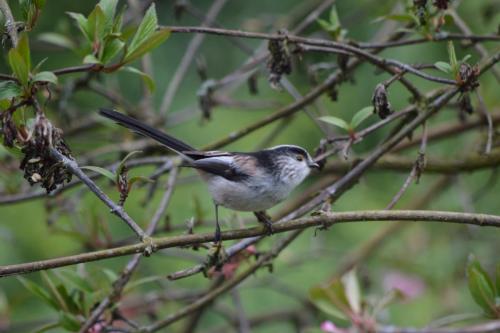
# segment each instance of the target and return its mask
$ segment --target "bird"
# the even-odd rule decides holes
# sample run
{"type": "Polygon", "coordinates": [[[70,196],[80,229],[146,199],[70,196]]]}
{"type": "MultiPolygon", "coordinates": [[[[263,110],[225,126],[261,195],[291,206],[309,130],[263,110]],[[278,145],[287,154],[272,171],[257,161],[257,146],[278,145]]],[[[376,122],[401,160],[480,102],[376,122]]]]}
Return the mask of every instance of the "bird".
{"type": "Polygon", "coordinates": [[[221,229],[219,224],[218,211],[219,206],[238,211],[253,212],[259,222],[263,223],[268,234],[273,234],[272,223],[265,211],[283,201],[310,173],[312,169],[320,169],[318,165],[304,148],[294,145],[279,145],[258,151],[248,152],[201,151],[176,138],[150,126],[132,117],[108,108],[100,108],[99,114],[139,134],[150,138],[181,156],[183,162],[181,166],[191,167],[197,170],[203,180],[207,183],[215,208],[216,225],[215,238],[216,243],[221,241],[221,229]]]}

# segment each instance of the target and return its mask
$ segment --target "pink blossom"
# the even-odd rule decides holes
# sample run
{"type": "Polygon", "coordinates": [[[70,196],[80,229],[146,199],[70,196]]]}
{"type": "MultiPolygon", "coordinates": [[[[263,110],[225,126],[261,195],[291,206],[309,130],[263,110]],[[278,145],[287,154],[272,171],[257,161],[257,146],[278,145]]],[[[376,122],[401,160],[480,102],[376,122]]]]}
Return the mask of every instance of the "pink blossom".
{"type": "Polygon", "coordinates": [[[422,294],[425,290],[425,284],[419,277],[398,272],[389,272],[384,276],[383,283],[384,288],[386,291],[395,290],[399,290],[403,294],[405,298],[410,299],[416,298],[422,294]]]}
{"type": "Polygon", "coordinates": [[[323,332],[328,333],[347,333],[347,330],[337,327],[333,322],[329,321],[324,321],[323,323],[322,321],[320,328],[323,332]]]}

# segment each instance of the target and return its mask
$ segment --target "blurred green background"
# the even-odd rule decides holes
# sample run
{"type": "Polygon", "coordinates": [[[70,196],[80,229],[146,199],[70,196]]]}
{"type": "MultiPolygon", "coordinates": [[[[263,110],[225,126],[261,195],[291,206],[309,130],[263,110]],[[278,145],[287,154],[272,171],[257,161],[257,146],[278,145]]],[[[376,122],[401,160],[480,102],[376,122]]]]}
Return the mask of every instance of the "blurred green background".
{"type": "MultiPolygon", "coordinates": [[[[465,271],[468,254],[474,253],[490,272],[498,262],[500,244],[497,230],[462,225],[414,223],[388,238],[381,248],[357,268],[363,284],[363,293],[368,297],[381,297],[384,293],[384,278],[391,272],[398,272],[420,280],[426,285],[424,291],[414,299],[389,307],[384,314],[387,323],[404,326],[421,326],[450,314],[480,312],[468,292],[465,271]]],[[[246,314],[250,316],[300,306],[296,298],[278,288],[283,285],[306,299],[309,288],[330,278],[344,257],[387,224],[374,222],[341,224],[319,233],[307,230],[275,260],[273,274],[262,269],[238,288],[246,314]]],[[[63,231],[75,224],[85,227],[98,220],[105,221],[115,241],[130,236],[130,231],[103,204],[84,188],[78,187],[65,192],[64,196],[80,196],[75,215],[62,214],[49,224],[46,200],[42,199],[17,204],[0,206],[0,264],[4,265],[51,258],[86,251],[81,240],[63,231]]],[[[88,14],[95,5],[95,1],[70,1],[50,0],[47,4],[34,31],[30,33],[33,63],[47,57],[44,68],[48,70],[81,64],[81,56],[37,41],[37,35],[46,32],[58,32],[79,40],[79,32],[65,12],[70,11],[88,14]]],[[[162,251],[142,261],[134,279],[157,276],[159,280],[143,284],[126,294],[124,302],[163,291],[200,290],[211,283],[201,275],[173,282],[164,279],[167,274],[191,266],[204,258],[205,251],[178,249],[162,251]]],[[[447,189],[433,199],[429,209],[500,214],[497,194],[500,189],[493,169],[456,175],[447,189]],[[486,185],[487,191],[476,202],[474,195],[486,185]]],[[[294,25],[289,19],[292,9],[302,13],[308,4],[299,0],[263,1],[233,1],[226,4],[217,19],[223,27],[242,30],[273,31],[282,26],[294,25]]],[[[201,121],[201,113],[197,112],[187,122],[166,129],[172,134],[197,147],[212,142],[279,109],[244,110],[227,107],[215,107],[211,121],[201,121]]],[[[407,173],[370,171],[332,207],[334,211],[383,209],[406,180],[407,173]]],[[[0,278],[0,324],[45,321],[58,315],[25,289],[15,277],[0,278]]],[[[372,92],[376,84],[389,77],[364,63],[353,75],[353,82],[340,85],[338,101],[333,102],[325,95],[317,102],[331,114],[347,120],[358,110],[370,104],[372,92]]],[[[373,21],[390,11],[398,1],[337,1],[337,9],[344,28],[348,30],[348,38],[367,42],[382,23],[373,21]]],[[[184,170],[167,212],[172,225],[182,225],[193,216],[199,201],[204,219],[213,220],[213,209],[207,190],[191,170],[184,170]]],[[[156,108],[161,104],[164,91],[183,56],[193,34],[174,34],[152,54],[153,73],[157,88],[152,97],[156,108]]],[[[206,60],[208,78],[218,79],[238,68],[248,56],[223,37],[207,35],[198,53],[206,60]]],[[[92,149],[115,142],[135,139],[122,129],[104,121],[97,129],[68,138],[68,142],[77,160],[92,149]]],[[[323,135],[309,117],[300,111],[271,144],[299,144],[313,151],[323,135]]],[[[500,16],[489,9],[494,1],[461,1],[458,11],[476,34],[489,34],[496,31],[500,16]]],[[[465,152],[482,149],[486,129],[428,145],[428,157],[459,159],[465,152]]],[[[431,63],[447,60],[446,43],[428,43],[383,51],[382,56],[410,63],[431,63]]],[[[139,109],[144,90],[139,77],[126,73],[118,73],[99,77],[104,86],[125,96],[129,103],[139,109]]],[[[68,112],[72,117],[69,124],[94,115],[98,107],[113,105],[93,92],[79,91],[68,100],[68,112]]],[[[201,83],[192,64],[173,101],[171,115],[197,106],[197,92],[201,83]]],[[[239,101],[271,101],[285,106],[294,100],[286,93],[270,89],[265,74],[258,77],[259,95],[251,96],[244,84],[230,96],[239,101]]],[[[130,257],[112,259],[84,265],[89,279],[102,289],[95,299],[109,291],[110,284],[103,269],[119,273],[130,257]]],[[[159,192],[145,209],[141,204],[148,188],[134,189],[126,204],[128,213],[143,226],[149,221],[161,197],[159,192]]],[[[289,78],[303,95],[312,89],[305,71],[307,66],[320,61],[336,63],[334,57],[321,54],[304,54],[303,60],[294,62],[294,72],[289,78]]],[[[158,22],[165,25],[200,25],[199,20],[185,13],[178,22],[173,18],[173,1],[157,2],[158,22]]],[[[481,77],[480,91],[490,112],[499,110],[498,84],[490,73],[481,77]]],[[[419,199],[440,176],[424,174],[419,185],[412,184],[397,207],[407,207],[419,199]]],[[[224,148],[230,150],[252,150],[277,124],[272,124],[224,148]]],[[[20,171],[0,175],[3,190],[12,192],[27,186],[20,171]]],[[[366,154],[388,134],[385,128],[354,147],[354,156],[366,154]]],[[[397,83],[389,89],[390,100],[396,111],[408,104],[409,94],[397,83]]],[[[239,227],[240,219],[252,215],[220,209],[224,228],[239,227]]],[[[458,121],[456,109],[445,109],[428,123],[430,127],[458,121]]],[[[216,310],[208,310],[198,326],[206,329],[218,326],[223,322],[216,310]]],[[[63,131],[68,122],[61,118],[54,103],[48,102],[47,114],[63,131]]],[[[255,332],[290,331],[290,323],[277,323],[256,328],[255,332]]],[[[464,49],[455,43],[459,59],[470,52],[473,64],[479,59],[473,48],[464,49]]],[[[98,182],[115,201],[119,197],[112,185],[103,179],[98,182]]],[[[427,91],[437,86],[415,77],[409,77],[420,89],[427,91]]],[[[313,24],[301,35],[324,37],[318,24],[313,24]]],[[[282,235],[276,235],[259,244],[258,249],[265,252],[282,235]]],[[[159,304],[160,314],[169,313],[179,306],[172,302],[159,304]]],[[[204,14],[210,6],[211,1],[191,1],[204,14]]],[[[298,195],[322,175],[314,175],[293,194],[298,195]]],[[[152,167],[131,170],[132,175],[150,175],[152,167]]],[[[108,153],[101,162],[118,161],[122,155],[108,153]]],[[[241,39],[242,43],[255,50],[261,41],[241,39]]],[[[212,224],[195,228],[195,232],[212,232],[212,224]]],[[[225,296],[218,301],[230,307],[234,306],[231,297],[225,296]]],[[[75,74],[61,79],[61,85],[82,75],[75,74]]],[[[32,281],[41,282],[39,273],[27,275],[32,281]]],[[[9,73],[4,56],[0,72],[9,73]]],[[[315,320],[317,328],[326,316],[320,314],[315,320]]],[[[61,203],[55,197],[50,203],[56,206],[61,203]]],[[[416,157],[416,149],[404,153],[416,157]]],[[[489,49],[495,49],[494,43],[486,43],[489,49]]]]}

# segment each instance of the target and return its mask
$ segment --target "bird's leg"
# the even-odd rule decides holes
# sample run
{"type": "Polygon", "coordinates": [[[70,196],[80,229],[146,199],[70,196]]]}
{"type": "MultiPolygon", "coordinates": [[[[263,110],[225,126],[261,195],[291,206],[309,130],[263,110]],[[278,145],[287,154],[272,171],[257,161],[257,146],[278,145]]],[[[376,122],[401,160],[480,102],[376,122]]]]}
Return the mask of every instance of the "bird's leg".
{"type": "Polygon", "coordinates": [[[220,244],[221,242],[221,230],[219,222],[218,208],[218,204],[216,203],[214,203],[215,207],[216,224],[215,237],[215,243],[220,244]]]}
{"type": "Polygon", "coordinates": [[[263,223],[265,227],[267,236],[268,235],[272,235],[273,233],[273,228],[271,219],[269,215],[264,211],[260,211],[258,212],[254,212],[254,214],[260,223],[263,223]]]}

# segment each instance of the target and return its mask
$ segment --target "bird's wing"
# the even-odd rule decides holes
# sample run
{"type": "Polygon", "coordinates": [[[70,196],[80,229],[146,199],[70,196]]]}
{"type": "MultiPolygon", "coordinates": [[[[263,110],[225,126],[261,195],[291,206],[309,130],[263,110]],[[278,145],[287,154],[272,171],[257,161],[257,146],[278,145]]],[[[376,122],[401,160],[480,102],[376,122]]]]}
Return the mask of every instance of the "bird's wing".
{"type": "Polygon", "coordinates": [[[225,155],[217,156],[207,157],[195,160],[190,166],[208,173],[220,176],[225,178],[231,181],[240,181],[245,179],[251,176],[250,174],[244,171],[240,168],[234,163],[234,157],[227,153],[223,154],[225,155]]]}

